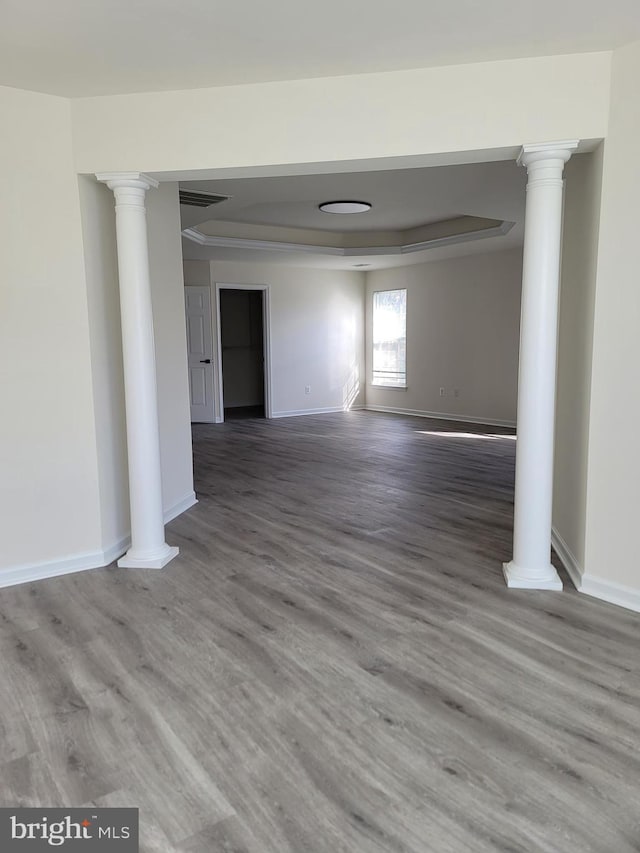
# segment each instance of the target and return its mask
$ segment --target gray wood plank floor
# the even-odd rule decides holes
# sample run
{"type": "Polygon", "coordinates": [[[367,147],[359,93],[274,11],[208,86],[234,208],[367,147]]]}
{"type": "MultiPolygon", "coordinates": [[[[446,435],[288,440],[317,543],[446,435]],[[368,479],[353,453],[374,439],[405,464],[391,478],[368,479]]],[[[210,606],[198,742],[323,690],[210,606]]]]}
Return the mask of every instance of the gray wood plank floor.
{"type": "Polygon", "coordinates": [[[271,421],[253,420],[193,428],[198,505],[170,525],[168,536],[182,554],[162,572],[106,569],[0,590],[0,805],[139,805],[144,853],[619,853],[640,850],[640,659],[638,655],[640,616],[575,593],[569,583],[563,593],[507,591],[500,563],[510,557],[515,442],[499,430],[362,412],[271,421]]]}

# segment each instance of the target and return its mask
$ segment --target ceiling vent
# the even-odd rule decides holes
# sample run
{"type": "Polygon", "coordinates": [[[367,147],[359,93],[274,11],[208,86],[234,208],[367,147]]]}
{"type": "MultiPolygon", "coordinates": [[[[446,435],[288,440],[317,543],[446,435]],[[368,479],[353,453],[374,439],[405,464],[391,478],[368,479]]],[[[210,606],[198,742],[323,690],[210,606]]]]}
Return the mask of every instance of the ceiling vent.
{"type": "Polygon", "coordinates": [[[179,194],[180,204],[183,205],[204,208],[226,201],[230,197],[211,193],[189,191],[180,189],[179,194]]]}

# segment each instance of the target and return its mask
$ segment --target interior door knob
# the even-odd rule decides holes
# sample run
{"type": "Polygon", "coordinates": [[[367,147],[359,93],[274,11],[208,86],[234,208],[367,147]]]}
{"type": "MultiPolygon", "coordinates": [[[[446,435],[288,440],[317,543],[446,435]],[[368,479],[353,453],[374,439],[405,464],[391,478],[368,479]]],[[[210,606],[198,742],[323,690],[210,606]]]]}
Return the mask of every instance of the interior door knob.
{"type": "Polygon", "coordinates": [[[200,363],[209,364],[211,363],[211,359],[203,359],[205,360],[200,360],[200,363]]]}

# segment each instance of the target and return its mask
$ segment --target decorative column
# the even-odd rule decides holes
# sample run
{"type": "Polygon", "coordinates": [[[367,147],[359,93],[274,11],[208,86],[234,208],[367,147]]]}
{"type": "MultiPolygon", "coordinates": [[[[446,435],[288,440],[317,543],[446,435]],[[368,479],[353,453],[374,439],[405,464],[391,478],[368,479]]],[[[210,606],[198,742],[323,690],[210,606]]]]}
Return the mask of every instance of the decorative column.
{"type": "Polygon", "coordinates": [[[145,204],[145,194],[148,189],[158,187],[158,182],[146,175],[137,172],[96,174],[97,179],[105,183],[115,194],[116,227],[123,353],[131,522],[132,535],[130,550],[117,562],[120,567],[161,569],[178,553],[178,549],[165,543],[163,514],[155,355],[145,204]]]}
{"type": "Polygon", "coordinates": [[[518,160],[528,171],[525,223],[517,414],[517,438],[513,559],[503,567],[508,587],[536,589],[562,590],[562,583],[550,559],[551,541],[558,309],[563,197],[563,169],[579,142],[564,141],[555,143],[524,146],[518,160]]]}

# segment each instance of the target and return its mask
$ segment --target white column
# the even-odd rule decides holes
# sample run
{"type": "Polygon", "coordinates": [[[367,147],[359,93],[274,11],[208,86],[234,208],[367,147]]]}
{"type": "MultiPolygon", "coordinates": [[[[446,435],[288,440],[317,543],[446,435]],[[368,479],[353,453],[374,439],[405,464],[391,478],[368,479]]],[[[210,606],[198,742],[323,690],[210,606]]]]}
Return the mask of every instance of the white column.
{"type": "Polygon", "coordinates": [[[508,587],[536,589],[562,590],[562,583],[550,559],[551,543],[558,306],[563,196],[563,169],[578,141],[524,146],[518,160],[528,171],[525,223],[517,415],[517,437],[513,560],[503,566],[508,587]]]}
{"type": "Polygon", "coordinates": [[[165,543],[163,514],[155,355],[145,204],[145,191],[158,186],[158,182],[142,173],[97,173],[97,179],[105,183],[115,194],[116,226],[123,352],[132,540],[130,550],[117,562],[120,567],[160,569],[178,554],[178,549],[165,543]]]}

